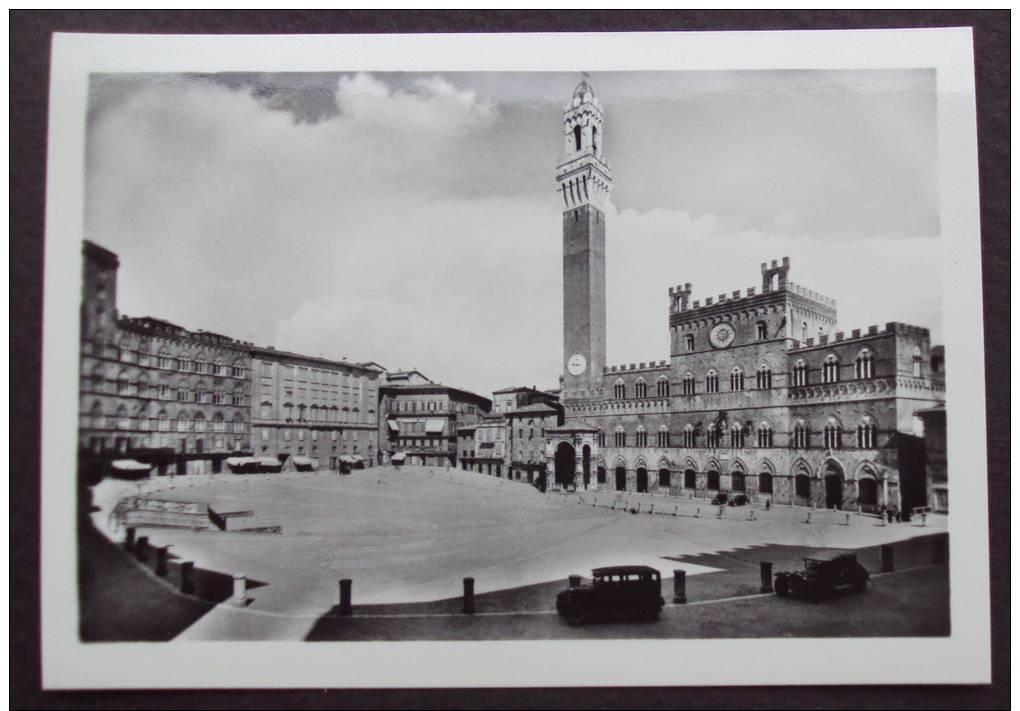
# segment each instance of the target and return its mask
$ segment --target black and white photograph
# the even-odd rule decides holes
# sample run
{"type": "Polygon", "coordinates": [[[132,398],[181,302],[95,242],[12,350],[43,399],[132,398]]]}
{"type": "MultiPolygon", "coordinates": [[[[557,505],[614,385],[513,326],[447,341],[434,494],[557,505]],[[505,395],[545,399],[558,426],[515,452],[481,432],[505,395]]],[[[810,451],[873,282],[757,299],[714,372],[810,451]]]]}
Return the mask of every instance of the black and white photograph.
{"type": "Polygon", "coordinates": [[[983,360],[974,79],[969,29],[865,32],[264,37],[55,35],[48,154],[42,435],[43,679],[52,688],[890,683],[977,683],[990,678],[984,384],[971,375],[983,360]]]}

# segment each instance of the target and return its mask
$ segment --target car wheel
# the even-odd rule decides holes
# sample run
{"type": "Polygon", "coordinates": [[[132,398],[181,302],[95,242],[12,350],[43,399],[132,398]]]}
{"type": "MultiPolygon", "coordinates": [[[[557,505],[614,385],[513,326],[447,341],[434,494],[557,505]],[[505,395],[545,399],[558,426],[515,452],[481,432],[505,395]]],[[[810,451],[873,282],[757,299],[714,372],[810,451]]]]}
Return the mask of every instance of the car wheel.
{"type": "Polygon", "coordinates": [[[568,606],[565,612],[565,617],[568,623],[572,626],[581,626],[586,620],[587,616],[585,610],[580,605],[575,603],[568,606]]]}
{"type": "Polygon", "coordinates": [[[774,586],[775,594],[780,597],[784,597],[788,595],[790,590],[789,582],[787,578],[783,577],[777,579],[774,586]]]}

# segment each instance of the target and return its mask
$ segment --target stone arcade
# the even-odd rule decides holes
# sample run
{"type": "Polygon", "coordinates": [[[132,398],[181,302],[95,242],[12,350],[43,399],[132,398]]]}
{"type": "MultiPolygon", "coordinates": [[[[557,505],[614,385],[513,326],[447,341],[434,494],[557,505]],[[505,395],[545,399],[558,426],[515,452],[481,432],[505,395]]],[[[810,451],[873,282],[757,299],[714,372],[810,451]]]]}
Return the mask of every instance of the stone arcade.
{"type": "Polygon", "coordinates": [[[565,425],[547,431],[546,459],[552,487],[706,496],[719,492],[744,493],[752,500],[875,511],[884,505],[902,509],[926,504],[924,446],[915,412],[942,402],[944,395],[942,369],[934,366],[928,329],[896,323],[838,332],[836,301],[789,281],[790,259],[761,263],[761,285],[694,301],[690,282],[669,290],[670,359],[619,366],[606,365],[605,286],[605,218],[602,208],[611,188],[611,172],[603,156],[603,110],[586,79],[578,85],[564,115],[565,155],[555,173],[563,201],[564,339],[562,391],[565,425]]]}

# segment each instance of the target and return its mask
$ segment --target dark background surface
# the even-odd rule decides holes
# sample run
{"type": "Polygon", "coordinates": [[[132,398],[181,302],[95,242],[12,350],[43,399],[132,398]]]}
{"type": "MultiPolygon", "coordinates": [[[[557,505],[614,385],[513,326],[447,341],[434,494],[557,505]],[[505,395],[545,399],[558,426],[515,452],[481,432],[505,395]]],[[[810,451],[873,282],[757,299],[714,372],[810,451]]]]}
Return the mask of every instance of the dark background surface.
{"type": "Polygon", "coordinates": [[[1007,708],[1009,704],[1009,552],[1009,408],[1010,248],[1009,140],[1010,34],[1009,11],[585,11],[567,12],[521,11],[25,11],[10,11],[10,360],[10,463],[11,603],[10,666],[11,708],[273,708],[277,707],[482,708],[649,708],[672,707],[771,708],[1007,708]],[[988,444],[993,670],[992,686],[893,687],[627,688],[512,690],[328,690],[249,692],[41,692],[40,684],[39,624],[39,457],[43,231],[50,34],[57,31],[127,33],[312,33],[640,31],[851,29],[970,26],[974,29],[980,170],[988,444]]]}

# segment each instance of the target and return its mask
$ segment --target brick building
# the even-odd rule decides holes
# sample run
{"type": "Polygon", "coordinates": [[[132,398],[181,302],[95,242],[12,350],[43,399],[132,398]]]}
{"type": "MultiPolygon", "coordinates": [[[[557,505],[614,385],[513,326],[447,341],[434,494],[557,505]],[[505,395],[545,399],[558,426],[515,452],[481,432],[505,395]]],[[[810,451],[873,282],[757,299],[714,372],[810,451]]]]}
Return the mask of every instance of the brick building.
{"type": "Polygon", "coordinates": [[[928,503],[932,510],[941,513],[948,513],[948,483],[946,439],[946,410],[943,404],[931,408],[920,410],[916,413],[922,420],[924,427],[925,457],[928,503]]]}
{"type": "Polygon", "coordinates": [[[552,485],[706,496],[719,492],[741,492],[753,500],[870,510],[885,506],[905,508],[926,503],[924,447],[915,411],[937,405],[944,397],[939,351],[931,347],[928,329],[894,322],[847,332],[837,330],[837,302],[789,281],[789,259],[762,264],[760,286],[694,301],[690,283],[669,290],[670,359],[607,367],[605,351],[605,225],[602,207],[612,185],[608,166],[602,155],[603,111],[586,80],[577,87],[564,115],[566,155],[555,173],[563,200],[564,338],[562,389],[565,423],[547,432],[546,460],[554,476],[552,485]]]}
{"type": "Polygon", "coordinates": [[[92,478],[107,473],[112,463],[131,459],[157,469],[162,475],[221,471],[223,460],[232,454],[250,454],[251,362],[250,345],[218,334],[190,330],[156,318],[132,318],[118,314],[116,298],[119,260],[114,253],[86,240],[83,245],[83,284],[80,325],[79,466],[92,478]]]}
{"type": "Polygon", "coordinates": [[[395,456],[406,463],[442,466],[456,464],[458,455],[458,427],[478,422],[490,411],[492,403],[489,399],[467,391],[432,382],[419,374],[410,382],[389,382],[380,388],[379,425],[380,448],[384,462],[395,456]]]}
{"type": "Polygon", "coordinates": [[[253,384],[251,420],[254,450],[257,457],[278,459],[284,468],[339,468],[341,462],[356,467],[373,465],[377,460],[379,429],[378,405],[379,383],[384,373],[379,366],[353,363],[303,355],[269,348],[253,347],[251,351],[253,384]]]}

